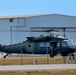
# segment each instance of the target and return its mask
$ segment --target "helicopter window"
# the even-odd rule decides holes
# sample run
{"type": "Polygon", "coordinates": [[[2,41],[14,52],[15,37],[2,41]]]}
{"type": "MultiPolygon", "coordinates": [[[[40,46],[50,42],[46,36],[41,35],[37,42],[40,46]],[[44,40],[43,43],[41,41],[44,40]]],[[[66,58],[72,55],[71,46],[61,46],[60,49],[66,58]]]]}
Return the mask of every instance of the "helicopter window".
{"type": "Polygon", "coordinates": [[[61,47],[60,46],[60,42],[57,43],[57,48],[61,47]]]}
{"type": "Polygon", "coordinates": [[[65,43],[64,40],[61,44],[62,47],[67,47],[66,41],[65,43]]]}
{"type": "Polygon", "coordinates": [[[74,43],[69,41],[66,42],[69,47],[75,46],[74,45],[74,43]]]}
{"type": "Polygon", "coordinates": [[[45,43],[40,43],[40,47],[45,47],[45,43]]]}

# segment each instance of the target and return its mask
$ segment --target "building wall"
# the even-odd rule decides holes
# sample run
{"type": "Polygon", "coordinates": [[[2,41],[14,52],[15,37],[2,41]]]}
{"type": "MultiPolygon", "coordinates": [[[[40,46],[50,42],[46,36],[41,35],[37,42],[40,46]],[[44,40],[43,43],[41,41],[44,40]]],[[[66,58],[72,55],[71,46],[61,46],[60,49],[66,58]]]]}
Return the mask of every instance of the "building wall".
{"type": "Polygon", "coordinates": [[[44,16],[41,16],[28,18],[26,20],[27,29],[28,28],[31,26],[32,27],[36,27],[34,26],[39,27],[76,27],[76,18],[74,17],[65,16],[61,15],[48,15],[44,16]]]}
{"type": "MultiPolygon", "coordinates": [[[[10,22],[10,19],[12,19],[12,18],[7,18],[0,19],[0,43],[4,45],[12,44],[24,41],[26,40],[26,37],[31,36],[37,36],[44,35],[48,35],[48,33],[46,32],[27,32],[23,30],[29,30],[34,27],[50,28],[49,27],[51,28],[52,26],[55,30],[56,28],[53,27],[66,27],[66,28],[69,27],[76,27],[76,17],[62,15],[54,14],[50,15],[52,14],[47,15],[37,16],[31,17],[17,18],[13,18],[13,20],[13,22],[10,22]],[[18,33],[17,31],[18,29],[18,33]],[[24,31],[21,31],[22,30],[24,31]]],[[[69,39],[74,39],[74,41],[76,41],[75,36],[76,38],[76,33],[74,32],[70,34],[72,35],[71,37],[69,32],[66,32],[66,37],[71,38],[69,39]]],[[[64,30],[62,28],[59,30],[64,30]]],[[[64,34],[60,34],[63,36],[64,36],[64,34]]],[[[73,29],[74,31],[76,30],[74,29],[73,29]]],[[[69,29],[64,29],[67,30],[69,29]]]]}
{"type": "Polygon", "coordinates": [[[3,44],[10,44],[11,42],[11,28],[14,26],[18,26],[18,19],[13,19],[13,22],[10,22],[10,18],[8,19],[0,19],[0,43],[3,44]]]}
{"type": "MultiPolygon", "coordinates": [[[[42,28],[43,27],[43,28],[46,28],[46,27],[49,28],[49,27],[51,28],[51,27],[57,30],[63,31],[64,30],[63,28],[65,27],[65,30],[66,30],[65,35],[67,38],[72,39],[76,42],[76,38],[75,37],[76,37],[76,28],[74,29],[74,27],[76,27],[76,17],[72,17],[72,16],[65,16],[65,15],[56,15],[55,13],[54,15],[44,15],[44,16],[37,16],[37,17],[26,18],[26,27],[28,29],[30,28],[30,25],[31,27],[41,27],[42,28]],[[69,32],[67,32],[70,29],[70,31],[69,32]],[[68,29],[68,27],[71,27],[68,29]],[[71,32],[71,29],[73,32],[71,32]],[[60,28],[58,29],[58,27],[60,28]],[[60,29],[61,26],[61,29],[60,29]],[[55,28],[54,27],[55,27],[55,28]],[[56,28],[57,27],[57,28],[56,28]],[[75,32],[74,32],[75,31],[75,32]]],[[[62,36],[64,36],[64,33],[56,33],[62,36]]],[[[35,36],[35,34],[37,35],[36,33],[33,33],[30,35],[35,36]]],[[[43,32],[42,34],[44,34],[43,32]]]]}

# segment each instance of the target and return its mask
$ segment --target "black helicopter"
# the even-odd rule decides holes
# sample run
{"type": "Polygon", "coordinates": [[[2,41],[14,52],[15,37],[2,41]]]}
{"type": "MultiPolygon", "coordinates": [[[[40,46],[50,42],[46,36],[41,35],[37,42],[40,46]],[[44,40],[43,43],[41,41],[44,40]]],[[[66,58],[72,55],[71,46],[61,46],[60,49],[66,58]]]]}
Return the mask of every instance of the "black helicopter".
{"type": "Polygon", "coordinates": [[[7,54],[3,57],[6,58],[9,54],[16,53],[31,54],[48,54],[46,53],[50,54],[50,57],[53,57],[57,55],[57,54],[61,54],[63,56],[67,56],[68,54],[76,52],[76,47],[74,42],[69,40],[70,39],[63,37],[59,36],[55,36],[51,35],[50,36],[46,36],[34,37],[27,37],[27,40],[21,43],[10,45],[6,46],[2,45],[0,46],[0,50],[1,52],[5,52],[7,54]]]}

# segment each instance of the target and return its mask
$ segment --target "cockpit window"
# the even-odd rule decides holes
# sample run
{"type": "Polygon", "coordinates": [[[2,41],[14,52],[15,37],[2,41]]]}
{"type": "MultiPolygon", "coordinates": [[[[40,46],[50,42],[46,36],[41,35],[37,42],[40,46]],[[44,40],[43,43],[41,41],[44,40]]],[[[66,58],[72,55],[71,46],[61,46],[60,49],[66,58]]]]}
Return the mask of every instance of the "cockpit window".
{"type": "Polygon", "coordinates": [[[66,41],[66,42],[68,46],[69,47],[75,46],[74,45],[74,43],[70,41],[66,41]]]}
{"type": "Polygon", "coordinates": [[[58,42],[57,45],[58,49],[60,46],[60,42],[58,42]]]}
{"type": "Polygon", "coordinates": [[[65,41],[64,40],[61,44],[62,47],[67,47],[67,45],[65,41]]]}

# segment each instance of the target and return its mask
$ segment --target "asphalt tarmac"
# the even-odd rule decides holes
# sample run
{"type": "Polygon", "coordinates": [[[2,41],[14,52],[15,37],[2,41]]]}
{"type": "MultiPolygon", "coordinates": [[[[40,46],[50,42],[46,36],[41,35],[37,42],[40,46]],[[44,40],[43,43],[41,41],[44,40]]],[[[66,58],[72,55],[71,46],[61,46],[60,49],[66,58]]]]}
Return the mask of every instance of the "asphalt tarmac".
{"type": "Polygon", "coordinates": [[[51,65],[20,65],[6,66],[0,66],[0,71],[9,71],[22,70],[26,70],[24,71],[31,70],[58,70],[71,69],[76,69],[76,64],[55,64],[51,65]]]}

